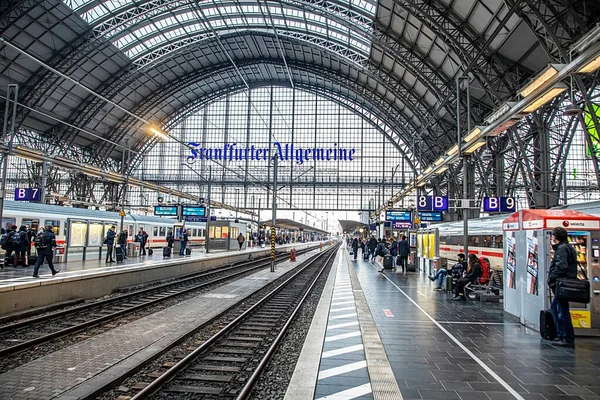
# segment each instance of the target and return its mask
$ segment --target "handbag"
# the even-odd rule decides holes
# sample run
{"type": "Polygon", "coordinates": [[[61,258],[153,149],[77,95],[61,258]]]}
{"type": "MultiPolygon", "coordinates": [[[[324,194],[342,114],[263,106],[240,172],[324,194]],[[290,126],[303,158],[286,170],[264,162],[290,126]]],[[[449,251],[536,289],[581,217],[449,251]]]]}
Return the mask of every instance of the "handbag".
{"type": "Polygon", "coordinates": [[[577,278],[558,278],[556,283],[555,294],[556,299],[563,301],[566,301],[586,304],[590,302],[590,285],[589,280],[585,271],[582,267],[581,269],[586,280],[580,280],[577,278]]]}

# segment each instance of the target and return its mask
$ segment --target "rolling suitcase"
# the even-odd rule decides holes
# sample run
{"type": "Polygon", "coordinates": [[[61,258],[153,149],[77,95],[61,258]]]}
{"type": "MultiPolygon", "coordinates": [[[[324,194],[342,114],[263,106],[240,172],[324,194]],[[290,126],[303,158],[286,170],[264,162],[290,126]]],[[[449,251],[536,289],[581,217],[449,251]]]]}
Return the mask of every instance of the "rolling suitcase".
{"type": "Polygon", "coordinates": [[[148,248],[147,251],[148,255],[151,256],[153,255],[153,250],[152,248],[148,248]]]}
{"type": "Polygon", "coordinates": [[[164,248],[163,249],[163,257],[170,257],[171,255],[171,249],[170,247],[166,247],[164,248]]]}
{"type": "Polygon", "coordinates": [[[416,272],[416,265],[414,264],[408,264],[406,270],[408,272],[416,272]]]}
{"type": "Polygon", "coordinates": [[[453,279],[452,275],[446,275],[445,280],[445,291],[448,292],[452,292],[453,290],[453,279]]]}
{"type": "Polygon", "coordinates": [[[115,248],[116,262],[123,262],[124,258],[124,256],[122,248],[120,246],[115,248]]]}
{"type": "Polygon", "coordinates": [[[189,247],[185,249],[185,254],[186,256],[190,256],[191,254],[191,247],[190,249],[189,247]]]}
{"type": "Polygon", "coordinates": [[[383,257],[383,265],[384,269],[393,269],[393,258],[391,255],[387,255],[383,257]]]}
{"type": "Polygon", "coordinates": [[[369,254],[366,250],[364,253],[363,251],[363,259],[364,261],[368,261],[369,259],[369,254]]]}
{"type": "Polygon", "coordinates": [[[38,256],[36,255],[31,255],[29,256],[28,257],[28,264],[29,266],[33,265],[37,262],[38,258],[38,256]]]}
{"type": "Polygon", "coordinates": [[[540,324],[539,322],[540,329],[540,333],[541,337],[547,340],[554,340],[557,335],[556,329],[553,317],[550,310],[540,310],[540,324]]]}

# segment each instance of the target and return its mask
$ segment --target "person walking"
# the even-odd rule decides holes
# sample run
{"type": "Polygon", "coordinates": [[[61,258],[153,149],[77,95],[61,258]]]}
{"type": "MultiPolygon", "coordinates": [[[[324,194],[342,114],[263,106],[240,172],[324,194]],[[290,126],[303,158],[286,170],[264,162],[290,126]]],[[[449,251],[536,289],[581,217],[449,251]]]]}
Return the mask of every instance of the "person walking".
{"type": "Polygon", "coordinates": [[[357,258],[359,243],[358,238],[355,237],[352,241],[351,247],[353,252],[354,260],[355,262],[357,259],[357,258]]]}
{"type": "Polygon", "coordinates": [[[408,242],[405,235],[402,235],[402,237],[398,244],[398,265],[402,268],[402,272],[406,272],[407,268],[407,261],[410,250],[408,242]]]}
{"type": "Polygon", "coordinates": [[[105,239],[105,243],[107,246],[106,263],[112,263],[116,261],[113,258],[113,251],[114,243],[116,235],[116,226],[113,225],[107,232],[106,238],[105,239]]]}
{"type": "Polygon", "coordinates": [[[52,225],[48,225],[40,240],[38,240],[38,245],[36,248],[38,254],[38,258],[34,266],[33,277],[38,279],[39,275],[38,275],[40,267],[43,263],[45,259],[46,260],[51,271],[53,276],[60,272],[60,270],[54,268],[53,259],[54,251],[56,247],[56,240],[52,225]]]}
{"type": "Polygon", "coordinates": [[[239,245],[239,249],[240,251],[242,250],[245,239],[244,235],[241,233],[240,233],[237,238],[237,241],[239,245]]]}
{"type": "Polygon", "coordinates": [[[369,251],[369,255],[371,262],[373,262],[375,258],[375,249],[377,248],[378,244],[378,242],[374,235],[372,235],[367,244],[367,247],[369,251]]]}
{"type": "Polygon", "coordinates": [[[180,249],[180,253],[179,251],[180,256],[183,256],[188,242],[188,234],[187,229],[183,228],[182,230],[180,244],[181,244],[180,249]]]}
{"type": "Polygon", "coordinates": [[[12,241],[14,253],[14,260],[13,262],[15,267],[17,266],[20,260],[23,267],[28,267],[28,255],[27,251],[31,244],[27,230],[26,226],[21,226],[16,234],[12,237],[12,241]]]}
{"type": "MultiPolygon", "coordinates": [[[[568,235],[566,230],[561,227],[556,227],[552,233],[552,247],[554,250],[554,256],[550,265],[548,275],[548,285],[551,289],[554,296],[558,278],[566,278],[577,279],[577,256],[574,248],[568,242],[568,235]]],[[[556,341],[552,342],[552,345],[571,348],[575,347],[575,339],[568,301],[556,299],[555,295],[552,301],[550,310],[555,323],[557,334],[556,341]]]]}

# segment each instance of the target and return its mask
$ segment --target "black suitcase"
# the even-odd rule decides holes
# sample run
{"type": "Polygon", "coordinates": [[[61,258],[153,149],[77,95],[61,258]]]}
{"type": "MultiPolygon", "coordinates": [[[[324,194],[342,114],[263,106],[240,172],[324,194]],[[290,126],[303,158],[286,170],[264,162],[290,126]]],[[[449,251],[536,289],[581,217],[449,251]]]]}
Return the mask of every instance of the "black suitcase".
{"type": "Polygon", "coordinates": [[[412,264],[408,264],[406,270],[408,272],[416,272],[416,265],[412,264]]]}
{"type": "Polygon", "coordinates": [[[369,259],[369,254],[366,250],[364,253],[363,251],[363,257],[364,261],[368,261],[369,259]]]}
{"type": "Polygon", "coordinates": [[[186,256],[190,256],[191,254],[191,248],[187,247],[185,250],[185,254],[186,256]]]}
{"type": "Polygon", "coordinates": [[[123,251],[121,247],[120,246],[115,248],[116,262],[123,262],[124,258],[123,251]]]}
{"type": "Polygon", "coordinates": [[[153,255],[153,250],[152,248],[148,248],[147,251],[148,255],[151,256],[153,255]]]}
{"type": "Polygon", "coordinates": [[[547,340],[554,340],[557,335],[556,329],[553,317],[550,310],[540,310],[540,333],[541,337],[547,340]]]}
{"type": "Polygon", "coordinates": [[[170,247],[166,247],[164,248],[163,249],[163,257],[170,257],[171,255],[171,249],[170,247]]]}
{"type": "Polygon", "coordinates": [[[383,257],[383,265],[384,269],[393,269],[393,258],[391,255],[387,255],[383,257]]]}
{"type": "Polygon", "coordinates": [[[37,262],[38,258],[38,256],[36,255],[31,255],[29,256],[28,257],[28,264],[29,266],[33,265],[37,262]]]}

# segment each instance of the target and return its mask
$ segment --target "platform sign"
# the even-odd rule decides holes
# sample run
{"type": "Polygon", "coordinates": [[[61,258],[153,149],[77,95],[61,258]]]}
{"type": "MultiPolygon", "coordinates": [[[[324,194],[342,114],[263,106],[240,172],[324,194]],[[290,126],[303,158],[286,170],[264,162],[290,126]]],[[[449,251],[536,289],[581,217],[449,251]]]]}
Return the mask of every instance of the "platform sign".
{"type": "Polygon", "coordinates": [[[154,206],[154,215],[157,216],[168,216],[177,217],[178,213],[178,206],[154,206]]]}
{"type": "Polygon", "coordinates": [[[204,217],[206,216],[206,207],[198,206],[183,206],[183,208],[182,215],[185,217],[189,216],[204,217]]]}
{"type": "Polygon", "coordinates": [[[26,201],[39,202],[41,198],[41,193],[40,189],[36,188],[15,188],[15,192],[14,201],[26,201]]]}
{"type": "Polygon", "coordinates": [[[511,213],[516,211],[516,202],[515,198],[511,197],[483,197],[483,211],[491,213],[496,212],[507,213],[511,213]]]}
{"type": "Polygon", "coordinates": [[[399,210],[395,209],[397,210],[387,210],[385,216],[385,220],[388,221],[409,222],[412,220],[411,210],[399,210]]]}
{"type": "Polygon", "coordinates": [[[376,224],[371,224],[369,225],[370,231],[375,231],[376,229],[376,224]]]}
{"type": "Polygon", "coordinates": [[[448,211],[448,196],[419,196],[417,204],[417,211],[448,211]]]}
{"type": "Polygon", "coordinates": [[[420,221],[439,222],[443,221],[442,216],[442,212],[438,211],[433,211],[431,212],[419,212],[419,217],[420,221]]]}
{"type": "Polygon", "coordinates": [[[392,222],[392,225],[393,229],[411,229],[412,227],[412,222],[402,222],[394,221],[396,222],[392,222]]]}

